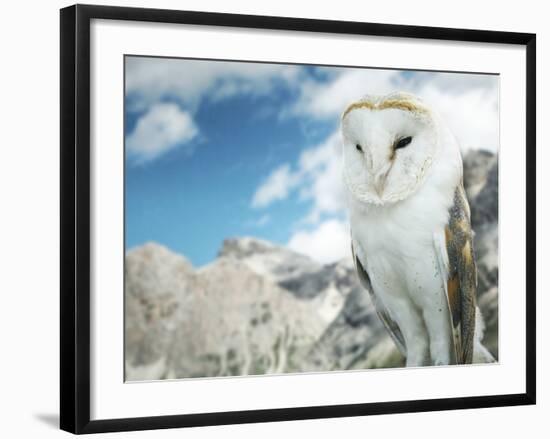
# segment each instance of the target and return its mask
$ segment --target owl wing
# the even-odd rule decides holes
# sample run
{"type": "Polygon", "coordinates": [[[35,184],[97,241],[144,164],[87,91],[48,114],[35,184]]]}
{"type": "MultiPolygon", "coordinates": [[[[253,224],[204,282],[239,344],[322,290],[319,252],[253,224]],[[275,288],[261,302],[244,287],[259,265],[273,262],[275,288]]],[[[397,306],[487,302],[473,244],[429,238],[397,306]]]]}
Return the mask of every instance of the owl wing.
{"type": "Polygon", "coordinates": [[[378,315],[397,346],[401,353],[405,356],[406,352],[404,338],[396,322],[391,317],[385,306],[376,298],[369,275],[356,255],[353,245],[353,239],[352,239],[351,247],[352,255],[356,271],[361,284],[369,293],[371,300],[374,305],[378,315]]]}
{"type": "Polygon", "coordinates": [[[470,223],[470,211],[462,183],[456,188],[453,204],[449,211],[449,220],[444,230],[440,234],[441,238],[435,237],[435,245],[440,271],[443,275],[445,292],[447,297],[449,310],[451,318],[452,330],[456,359],[457,364],[472,364],[474,338],[477,282],[477,273],[473,249],[473,234],[470,223]]]}

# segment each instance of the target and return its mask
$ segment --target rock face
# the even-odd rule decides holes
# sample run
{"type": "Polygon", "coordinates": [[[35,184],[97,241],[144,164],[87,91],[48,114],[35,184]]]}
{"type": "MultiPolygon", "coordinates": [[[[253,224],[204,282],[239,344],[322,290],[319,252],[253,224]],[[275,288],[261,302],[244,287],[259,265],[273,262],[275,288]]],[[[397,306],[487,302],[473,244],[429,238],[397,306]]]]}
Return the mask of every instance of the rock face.
{"type": "Polygon", "coordinates": [[[309,348],[324,330],[326,325],[311,302],[298,300],[288,291],[282,289],[270,279],[253,271],[244,263],[235,258],[221,257],[211,264],[197,271],[192,282],[195,297],[191,304],[193,312],[179,326],[168,354],[169,378],[185,377],[262,374],[298,371],[309,348]]]}
{"type": "Polygon", "coordinates": [[[158,378],[159,373],[154,373],[156,369],[162,369],[162,365],[166,360],[166,354],[173,340],[175,331],[189,312],[189,302],[193,292],[190,286],[193,269],[190,263],[184,258],[155,243],[148,243],[139,248],[128,252],[126,256],[125,273],[125,359],[127,380],[150,379],[158,378]]]}
{"type": "MultiPolygon", "coordinates": [[[[324,266],[305,256],[266,241],[247,237],[228,239],[224,241],[216,259],[209,265],[196,269],[184,258],[157,244],[149,243],[129,251],[126,256],[125,309],[125,374],[128,381],[179,378],[375,368],[404,366],[404,360],[380,322],[368,295],[359,284],[351,260],[344,260],[324,266]]],[[[498,161],[490,152],[469,152],[465,159],[464,183],[471,204],[479,278],[478,301],[486,326],[483,342],[494,356],[498,357],[498,161]]]]}
{"type": "Polygon", "coordinates": [[[484,344],[495,358],[498,358],[498,204],[498,156],[482,151],[471,151],[464,159],[465,170],[464,179],[465,187],[470,199],[471,213],[471,221],[475,234],[474,242],[478,272],[478,303],[485,321],[485,335],[483,339],[484,344]]]}

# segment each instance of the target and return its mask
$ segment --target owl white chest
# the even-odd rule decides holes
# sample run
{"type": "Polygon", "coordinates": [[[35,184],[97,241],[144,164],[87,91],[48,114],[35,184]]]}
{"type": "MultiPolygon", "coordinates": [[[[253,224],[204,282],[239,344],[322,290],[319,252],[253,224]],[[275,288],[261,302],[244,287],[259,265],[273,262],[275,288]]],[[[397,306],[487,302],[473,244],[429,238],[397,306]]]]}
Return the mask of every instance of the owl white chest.
{"type": "MultiPolygon", "coordinates": [[[[377,206],[367,206],[350,203],[350,217],[352,229],[352,238],[357,255],[369,274],[377,297],[388,305],[395,299],[404,299],[411,300],[422,309],[426,303],[436,301],[441,303],[444,298],[443,282],[438,266],[434,243],[434,235],[443,232],[448,219],[448,211],[452,198],[452,193],[437,187],[426,187],[407,199],[391,205],[377,206]]],[[[387,306],[391,312],[393,306],[387,306]]]]}

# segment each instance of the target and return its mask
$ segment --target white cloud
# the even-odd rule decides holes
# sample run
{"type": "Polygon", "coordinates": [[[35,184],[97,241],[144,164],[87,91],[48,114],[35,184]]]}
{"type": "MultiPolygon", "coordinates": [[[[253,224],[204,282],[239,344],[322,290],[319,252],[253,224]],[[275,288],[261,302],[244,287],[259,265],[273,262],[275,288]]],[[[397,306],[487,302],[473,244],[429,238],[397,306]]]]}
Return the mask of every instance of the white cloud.
{"type": "Polygon", "coordinates": [[[129,110],[141,110],[167,97],[175,99],[186,108],[194,112],[202,100],[207,96],[213,100],[224,99],[238,94],[259,95],[266,95],[278,84],[291,86],[296,83],[296,79],[302,74],[302,70],[299,66],[238,62],[222,62],[165,58],[129,57],[126,61],[126,93],[129,99],[129,110]]]}
{"type": "Polygon", "coordinates": [[[287,244],[288,247],[300,253],[307,255],[316,260],[324,264],[334,262],[351,256],[350,245],[350,237],[349,228],[344,222],[333,219],[322,222],[314,229],[309,231],[303,230],[294,233],[287,244]]]}
{"type": "Polygon", "coordinates": [[[341,178],[341,154],[340,135],[336,131],[321,144],[303,151],[294,170],[293,171],[288,163],[277,167],[258,188],[252,198],[251,206],[255,208],[265,208],[274,202],[284,200],[294,191],[298,191],[302,200],[312,201],[312,208],[305,221],[311,223],[317,222],[322,214],[338,214],[344,210],[344,193],[341,178]]]}
{"type": "Polygon", "coordinates": [[[314,205],[306,218],[306,222],[317,222],[322,214],[337,214],[345,210],[345,206],[344,189],[341,177],[341,143],[340,134],[336,132],[327,138],[327,140],[316,147],[304,151],[301,155],[299,161],[299,174],[303,176],[304,183],[301,188],[300,192],[302,199],[311,200],[314,205]]]}
{"type": "Polygon", "coordinates": [[[127,136],[126,141],[127,150],[129,157],[137,163],[144,163],[154,159],[177,147],[182,146],[194,138],[198,133],[198,129],[189,113],[181,110],[176,104],[170,103],[159,103],[153,105],[137,122],[133,131],[127,136]]]}
{"type": "Polygon", "coordinates": [[[341,151],[339,132],[334,132],[325,142],[306,150],[301,154],[294,172],[287,163],[275,169],[255,193],[252,203],[252,207],[266,207],[273,202],[285,199],[294,191],[299,192],[301,199],[310,201],[312,206],[307,216],[297,223],[298,228],[292,235],[287,244],[288,247],[298,252],[305,254],[322,263],[331,263],[350,256],[349,229],[345,222],[335,218],[344,216],[346,211],[343,184],[341,178],[341,151]],[[321,222],[321,218],[328,215],[333,217],[321,222]]]}
{"type": "Polygon", "coordinates": [[[251,206],[254,208],[262,208],[267,206],[273,202],[287,198],[291,190],[299,183],[300,179],[298,175],[291,172],[289,164],[283,164],[274,170],[255,192],[252,199],[251,206]]]}
{"type": "Polygon", "coordinates": [[[447,123],[459,142],[463,153],[471,149],[484,149],[496,152],[499,146],[498,83],[498,78],[494,76],[464,75],[452,77],[448,74],[437,74],[430,80],[424,81],[414,92],[436,109],[447,123]]]}
{"type": "Polygon", "coordinates": [[[338,117],[344,110],[348,104],[367,94],[386,94],[399,89],[404,80],[399,71],[387,70],[352,69],[342,69],[329,81],[303,81],[300,90],[300,97],[285,115],[305,115],[320,119],[338,117]]]}

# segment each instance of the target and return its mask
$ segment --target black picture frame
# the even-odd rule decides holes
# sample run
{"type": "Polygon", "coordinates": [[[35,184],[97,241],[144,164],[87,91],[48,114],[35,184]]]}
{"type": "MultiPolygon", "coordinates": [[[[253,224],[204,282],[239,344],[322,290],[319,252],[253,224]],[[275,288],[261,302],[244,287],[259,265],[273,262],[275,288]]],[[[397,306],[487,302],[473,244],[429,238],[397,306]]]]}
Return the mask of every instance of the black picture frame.
{"type": "Polygon", "coordinates": [[[60,10],[60,133],[61,196],[60,349],[60,428],[73,433],[90,433],[261,422],[412,412],[536,404],[536,317],[535,312],[536,290],[536,146],[536,34],[352,22],[185,11],[81,5],[75,5],[60,10]],[[90,420],[90,133],[90,23],[91,19],[124,20],[295,31],[443,40],[450,41],[499,43],[526,46],[526,142],[527,148],[526,247],[526,393],[503,395],[324,406],[142,417],[137,418],[90,420]]]}

